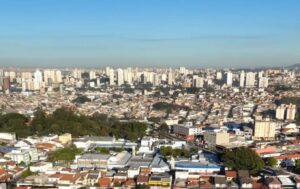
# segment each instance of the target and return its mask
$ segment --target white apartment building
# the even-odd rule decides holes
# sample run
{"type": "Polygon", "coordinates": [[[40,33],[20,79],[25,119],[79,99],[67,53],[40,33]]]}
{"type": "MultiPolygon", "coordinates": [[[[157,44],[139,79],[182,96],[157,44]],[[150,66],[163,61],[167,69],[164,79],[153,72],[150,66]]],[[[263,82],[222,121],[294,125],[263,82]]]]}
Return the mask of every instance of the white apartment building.
{"type": "Polygon", "coordinates": [[[267,77],[261,77],[260,76],[259,81],[258,87],[261,88],[267,88],[268,86],[268,81],[269,81],[267,77]]]}
{"type": "Polygon", "coordinates": [[[233,74],[231,72],[227,72],[226,78],[226,82],[227,86],[232,86],[233,80],[233,74]]]}
{"type": "Polygon", "coordinates": [[[246,87],[254,87],[255,85],[255,84],[256,78],[255,80],[256,73],[252,72],[247,72],[246,75],[246,87]]]}
{"type": "Polygon", "coordinates": [[[25,164],[29,164],[30,162],[30,154],[28,150],[14,150],[4,155],[4,157],[10,158],[13,162],[14,161],[19,164],[19,163],[24,162],[25,164]]]}
{"type": "Polygon", "coordinates": [[[117,85],[120,86],[124,84],[124,74],[123,70],[119,68],[118,70],[117,68],[117,85]]]}
{"type": "Polygon", "coordinates": [[[241,71],[240,76],[240,87],[244,87],[245,85],[245,72],[243,71],[241,71]]]}
{"type": "Polygon", "coordinates": [[[276,119],[280,120],[284,120],[285,118],[285,114],[286,106],[283,104],[279,106],[276,108],[276,119]]]}

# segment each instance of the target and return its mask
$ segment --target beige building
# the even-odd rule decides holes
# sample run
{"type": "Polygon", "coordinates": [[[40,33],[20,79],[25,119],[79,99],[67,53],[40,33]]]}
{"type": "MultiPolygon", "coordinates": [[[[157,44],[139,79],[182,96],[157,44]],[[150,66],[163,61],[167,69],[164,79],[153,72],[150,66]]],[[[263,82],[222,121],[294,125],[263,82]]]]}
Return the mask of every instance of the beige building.
{"type": "Polygon", "coordinates": [[[283,105],[278,106],[276,110],[276,119],[281,120],[294,120],[296,115],[297,110],[296,105],[291,104],[289,105],[281,104],[283,105]]]}
{"type": "Polygon", "coordinates": [[[286,108],[284,104],[281,105],[276,108],[276,119],[280,120],[284,120],[285,116],[285,112],[286,108]]]}
{"type": "Polygon", "coordinates": [[[255,122],[254,133],[254,139],[259,140],[263,139],[268,140],[273,140],[275,139],[275,135],[276,127],[277,126],[276,122],[268,120],[258,120],[255,122]]]}
{"type": "Polygon", "coordinates": [[[229,133],[225,132],[205,132],[204,135],[204,140],[207,145],[208,148],[211,149],[215,149],[216,145],[225,145],[229,144],[229,133]]]}
{"type": "Polygon", "coordinates": [[[296,112],[297,108],[296,110],[296,105],[290,104],[287,108],[286,115],[286,119],[289,120],[294,120],[295,118],[296,112]]]}
{"type": "Polygon", "coordinates": [[[59,143],[60,142],[63,144],[67,144],[71,142],[72,140],[72,135],[70,133],[66,133],[64,134],[59,136],[58,141],[59,139],[59,143]]]}

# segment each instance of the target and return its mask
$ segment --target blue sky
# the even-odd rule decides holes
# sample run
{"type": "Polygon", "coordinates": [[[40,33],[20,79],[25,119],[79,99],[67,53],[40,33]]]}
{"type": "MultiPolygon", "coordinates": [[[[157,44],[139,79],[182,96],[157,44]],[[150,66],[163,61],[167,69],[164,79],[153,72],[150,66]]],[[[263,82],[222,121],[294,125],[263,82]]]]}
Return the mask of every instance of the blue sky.
{"type": "Polygon", "coordinates": [[[300,62],[300,0],[178,0],[0,0],[0,66],[47,67],[103,67],[108,65],[114,67],[137,66],[152,67],[156,66],[165,67],[176,67],[180,66],[193,67],[245,67],[249,68],[265,66],[283,66],[300,62]]]}

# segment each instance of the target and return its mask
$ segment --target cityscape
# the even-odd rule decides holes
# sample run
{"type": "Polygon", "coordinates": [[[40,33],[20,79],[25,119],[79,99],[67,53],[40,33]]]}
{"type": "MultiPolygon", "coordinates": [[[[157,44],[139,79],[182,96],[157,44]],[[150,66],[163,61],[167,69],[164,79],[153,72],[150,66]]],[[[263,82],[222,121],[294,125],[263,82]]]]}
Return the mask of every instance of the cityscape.
{"type": "Polygon", "coordinates": [[[296,65],[288,69],[275,68],[259,70],[210,69],[166,68],[118,68],[106,67],[102,69],[1,69],[1,115],[0,119],[1,161],[2,166],[1,183],[17,187],[37,188],[41,187],[52,188],[176,188],[259,188],[274,184],[280,188],[295,188],[300,180],[298,176],[300,158],[299,119],[299,80],[300,72],[296,65]]]}
{"type": "Polygon", "coordinates": [[[87,1],[81,0],[10,0],[0,2],[0,189],[300,189],[300,62],[299,51],[300,37],[300,0],[243,0],[211,1],[197,0],[91,0],[87,1]]]}

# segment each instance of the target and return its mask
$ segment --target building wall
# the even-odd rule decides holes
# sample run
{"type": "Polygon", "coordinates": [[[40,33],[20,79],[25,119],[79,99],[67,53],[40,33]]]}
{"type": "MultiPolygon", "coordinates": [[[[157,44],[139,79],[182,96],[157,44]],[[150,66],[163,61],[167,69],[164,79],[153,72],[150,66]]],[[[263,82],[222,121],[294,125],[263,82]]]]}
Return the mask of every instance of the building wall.
{"type": "Polygon", "coordinates": [[[208,148],[212,149],[216,147],[216,145],[228,144],[229,142],[229,134],[225,132],[217,132],[219,133],[211,132],[205,132],[204,135],[204,140],[205,142],[208,146],[208,148]]]}
{"type": "Polygon", "coordinates": [[[254,134],[254,138],[259,139],[263,138],[264,139],[273,139],[275,138],[276,122],[268,121],[256,121],[255,124],[254,134]]]}

